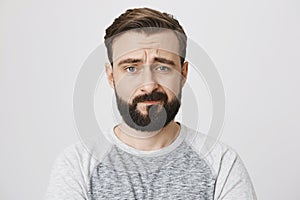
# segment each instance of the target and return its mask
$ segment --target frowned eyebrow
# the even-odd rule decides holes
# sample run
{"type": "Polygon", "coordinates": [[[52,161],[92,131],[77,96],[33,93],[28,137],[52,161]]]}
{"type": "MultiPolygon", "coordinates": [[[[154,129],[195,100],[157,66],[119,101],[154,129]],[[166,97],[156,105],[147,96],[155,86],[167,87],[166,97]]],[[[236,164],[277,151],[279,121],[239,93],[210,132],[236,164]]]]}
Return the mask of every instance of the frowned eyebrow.
{"type": "Polygon", "coordinates": [[[119,66],[123,64],[131,64],[140,63],[143,61],[140,59],[135,59],[129,58],[127,59],[122,60],[118,63],[118,67],[119,66]]]}
{"type": "MultiPolygon", "coordinates": [[[[121,60],[118,64],[118,66],[125,64],[134,64],[144,62],[140,59],[137,59],[129,58],[127,59],[121,60]]],[[[175,65],[174,61],[161,57],[155,57],[154,60],[154,62],[157,62],[166,64],[170,65],[175,66],[175,65]]]]}
{"type": "Polygon", "coordinates": [[[156,62],[158,62],[170,65],[175,66],[175,65],[174,61],[164,58],[160,57],[155,57],[154,60],[156,62]]]}

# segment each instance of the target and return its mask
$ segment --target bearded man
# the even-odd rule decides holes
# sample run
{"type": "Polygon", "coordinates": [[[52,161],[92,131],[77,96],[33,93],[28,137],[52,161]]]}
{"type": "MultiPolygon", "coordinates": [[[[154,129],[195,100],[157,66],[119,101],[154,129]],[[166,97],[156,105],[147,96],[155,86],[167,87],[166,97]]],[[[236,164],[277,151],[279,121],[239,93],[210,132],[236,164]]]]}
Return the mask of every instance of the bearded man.
{"type": "Polygon", "coordinates": [[[107,145],[97,146],[99,154],[96,160],[91,152],[85,149],[83,144],[79,143],[67,148],[57,160],[54,166],[46,198],[54,200],[119,199],[166,199],[239,200],[255,200],[256,196],[247,171],[237,153],[225,144],[216,141],[213,147],[204,155],[201,150],[206,147],[201,145],[207,138],[202,134],[174,120],[181,104],[182,89],[186,81],[188,73],[188,63],[185,59],[187,42],[187,37],[182,27],[176,19],[171,15],[147,8],[137,8],[128,10],[115,19],[111,26],[106,29],[105,41],[109,62],[106,66],[106,73],[109,84],[114,90],[118,109],[122,117],[123,121],[112,128],[103,139],[107,145]]]}

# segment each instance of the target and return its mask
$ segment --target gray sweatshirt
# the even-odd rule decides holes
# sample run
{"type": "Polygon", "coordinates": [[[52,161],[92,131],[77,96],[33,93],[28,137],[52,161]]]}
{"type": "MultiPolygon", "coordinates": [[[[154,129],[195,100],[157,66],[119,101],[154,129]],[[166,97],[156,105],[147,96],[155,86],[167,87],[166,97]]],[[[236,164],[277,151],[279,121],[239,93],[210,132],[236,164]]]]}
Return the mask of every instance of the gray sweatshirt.
{"type": "Polygon", "coordinates": [[[203,134],[195,131],[181,124],[180,133],[173,143],[161,149],[152,151],[140,151],[125,144],[116,137],[112,130],[101,134],[101,142],[79,142],[65,149],[54,163],[45,199],[48,200],[67,200],[130,199],[142,200],[143,199],[168,199],[173,200],[178,199],[193,200],[191,199],[212,200],[257,200],[255,192],[249,176],[243,162],[235,151],[226,145],[203,134]]]}

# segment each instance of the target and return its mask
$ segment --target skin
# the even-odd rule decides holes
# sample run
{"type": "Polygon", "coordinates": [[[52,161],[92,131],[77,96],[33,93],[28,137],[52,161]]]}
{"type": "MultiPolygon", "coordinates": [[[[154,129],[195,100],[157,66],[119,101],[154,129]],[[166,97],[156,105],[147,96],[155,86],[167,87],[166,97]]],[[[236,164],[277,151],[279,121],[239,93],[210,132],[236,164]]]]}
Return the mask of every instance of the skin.
{"type": "MultiPolygon", "coordinates": [[[[156,90],[163,92],[168,95],[168,101],[173,98],[176,98],[184,85],[186,80],[188,69],[188,63],[181,64],[178,54],[179,44],[177,37],[172,31],[166,30],[165,31],[148,35],[144,33],[129,31],[117,37],[113,42],[113,66],[106,64],[106,73],[109,84],[121,98],[129,103],[137,96],[150,93],[156,90]]],[[[123,122],[114,127],[114,132],[117,137],[126,144],[134,148],[147,151],[160,149],[172,143],[176,138],[181,128],[173,119],[168,125],[158,131],[148,132],[135,130],[123,122]]],[[[138,103],[137,109],[143,114],[148,114],[145,106],[153,104],[160,104],[163,102],[157,101],[150,101],[146,102],[138,103]]]]}

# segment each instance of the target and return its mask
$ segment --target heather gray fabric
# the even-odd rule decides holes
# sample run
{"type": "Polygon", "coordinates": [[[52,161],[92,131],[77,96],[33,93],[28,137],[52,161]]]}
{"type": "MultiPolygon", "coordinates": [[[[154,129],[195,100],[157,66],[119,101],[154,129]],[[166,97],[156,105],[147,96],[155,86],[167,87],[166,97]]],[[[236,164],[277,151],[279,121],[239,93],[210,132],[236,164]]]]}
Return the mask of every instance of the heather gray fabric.
{"type": "Polygon", "coordinates": [[[159,150],[151,151],[140,151],[126,145],[115,136],[112,131],[104,133],[108,145],[103,145],[105,148],[99,159],[95,159],[84,147],[81,143],[75,144],[65,150],[58,158],[54,164],[46,197],[47,200],[85,200],[90,199],[94,200],[103,199],[171,199],[232,200],[255,200],[256,196],[250,178],[242,162],[237,153],[226,145],[208,138],[203,134],[194,131],[181,124],[180,134],[173,143],[166,147],[159,150]]]}

